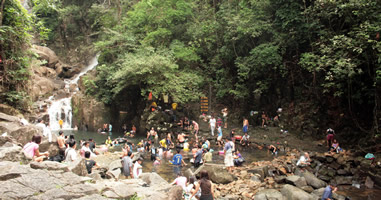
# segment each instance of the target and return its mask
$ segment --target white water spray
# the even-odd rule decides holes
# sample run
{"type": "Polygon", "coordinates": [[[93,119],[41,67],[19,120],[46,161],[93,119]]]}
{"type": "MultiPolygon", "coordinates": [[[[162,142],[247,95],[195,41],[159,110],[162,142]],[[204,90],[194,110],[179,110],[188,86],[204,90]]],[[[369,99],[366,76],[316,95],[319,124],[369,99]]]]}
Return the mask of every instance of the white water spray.
{"type": "MultiPolygon", "coordinates": [[[[72,125],[72,108],[71,103],[72,95],[76,93],[74,92],[75,93],[71,93],[69,97],[57,100],[53,100],[55,98],[52,96],[48,98],[54,101],[51,102],[53,103],[49,106],[48,110],[50,125],[51,130],[60,130],[61,128],[59,124],[59,120],[63,121],[62,129],[68,130],[73,128],[72,125]]],[[[98,62],[97,57],[99,56],[95,56],[95,57],[91,59],[89,65],[71,80],[65,80],[65,90],[69,90],[71,84],[75,84],[77,86],[75,91],[79,90],[78,86],[78,82],[81,76],[82,76],[92,69],[98,65],[98,62]]]]}

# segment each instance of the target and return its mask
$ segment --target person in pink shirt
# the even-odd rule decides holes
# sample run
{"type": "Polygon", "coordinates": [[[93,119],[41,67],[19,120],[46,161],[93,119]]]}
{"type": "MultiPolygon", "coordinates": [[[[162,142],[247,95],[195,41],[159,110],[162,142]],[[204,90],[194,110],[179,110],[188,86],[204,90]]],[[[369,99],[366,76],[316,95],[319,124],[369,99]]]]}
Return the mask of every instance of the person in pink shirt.
{"type": "Polygon", "coordinates": [[[180,186],[184,189],[182,190],[186,190],[186,188],[187,178],[183,176],[182,175],[180,171],[177,175],[177,177],[171,184],[171,185],[175,185],[175,184],[180,186]]]}
{"type": "Polygon", "coordinates": [[[28,143],[23,147],[23,151],[26,157],[27,157],[37,162],[41,162],[46,158],[50,155],[49,154],[48,152],[42,153],[39,152],[39,145],[41,142],[42,137],[38,135],[36,135],[32,137],[32,141],[28,143]]]}

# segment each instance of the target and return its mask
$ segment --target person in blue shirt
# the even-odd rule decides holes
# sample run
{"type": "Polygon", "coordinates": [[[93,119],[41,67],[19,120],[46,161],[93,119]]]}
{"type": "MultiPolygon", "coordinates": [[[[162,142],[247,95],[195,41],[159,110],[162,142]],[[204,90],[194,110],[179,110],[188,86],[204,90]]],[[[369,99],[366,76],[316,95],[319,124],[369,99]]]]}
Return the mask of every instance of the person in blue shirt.
{"type": "Polygon", "coordinates": [[[325,188],[322,198],[320,199],[323,200],[332,200],[333,198],[332,199],[332,194],[337,191],[337,189],[336,185],[331,184],[329,185],[325,188]]]}
{"type": "Polygon", "coordinates": [[[177,154],[174,155],[172,161],[169,161],[170,163],[174,165],[174,171],[176,175],[178,173],[181,172],[181,167],[182,165],[186,166],[187,165],[184,161],[182,155],[180,153],[180,149],[177,149],[177,154]]]}
{"type": "Polygon", "coordinates": [[[218,132],[217,143],[219,147],[223,145],[222,136],[223,138],[222,127],[220,126],[218,126],[218,132]]]}

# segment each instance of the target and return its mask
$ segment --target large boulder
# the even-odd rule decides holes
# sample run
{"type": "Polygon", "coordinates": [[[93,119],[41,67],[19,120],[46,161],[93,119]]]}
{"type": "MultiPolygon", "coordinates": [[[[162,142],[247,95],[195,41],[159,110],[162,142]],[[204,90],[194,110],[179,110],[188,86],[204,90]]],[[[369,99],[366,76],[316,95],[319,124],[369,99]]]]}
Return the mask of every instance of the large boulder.
{"type": "Polygon", "coordinates": [[[305,178],[303,177],[298,176],[294,175],[292,176],[290,176],[285,179],[286,183],[291,184],[295,186],[300,188],[304,186],[307,186],[307,183],[305,178]]]}
{"type": "MultiPolygon", "coordinates": [[[[224,170],[221,166],[213,165],[202,165],[201,167],[202,170],[206,170],[208,172],[210,180],[215,183],[220,184],[227,184],[232,182],[237,179],[237,177],[231,173],[229,173],[225,168],[224,170]]],[[[198,171],[200,171],[199,169],[198,171]]]]}
{"type": "Polygon", "coordinates": [[[39,55],[40,57],[40,59],[48,61],[47,62],[47,66],[53,68],[57,64],[59,60],[57,56],[54,51],[47,47],[35,45],[33,45],[31,50],[35,53],[39,55]]]}
{"type": "Polygon", "coordinates": [[[82,157],[79,157],[78,159],[70,163],[69,162],[68,168],[70,171],[80,176],[86,176],[88,173],[86,168],[85,161],[82,157]]]}
{"type": "Polygon", "coordinates": [[[324,187],[327,185],[325,182],[319,179],[314,175],[311,173],[307,171],[304,174],[303,172],[303,177],[304,177],[308,185],[309,185],[316,189],[324,187]]]}
{"type": "Polygon", "coordinates": [[[263,181],[265,177],[266,178],[268,175],[268,166],[257,166],[259,167],[255,167],[252,169],[248,170],[249,173],[258,174],[261,176],[261,181],[263,181]]]}
{"type": "Polygon", "coordinates": [[[22,151],[22,148],[19,146],[12,143],[7,142],[2,146],[0,148],[0,161],[11,161],[25,163],[23,164],[30,162],[30,159],[26,158],[26,157],[22,151]]]}
{"type": "Polygon", "coordinates": [[[255,200],[286,200],[286,199],[278,190],[272,189],[266,189],[259,191],[254,197],[255,200]]]}
{"type": "Polygon", "coordinates": [[[285,184],[281,190],[281,194],[285,196],[287,199],[288,200],[308,200],[313,199],[313,196],[304,191],[303,190],[291,185],[287,184],[286,185],[285,184]]]}
{"type": "Polygon", "coordinates": [[[106,177],[109,178],[113,178],[117,180],[120,179],[122,170],[119,168],[115,168],[117,169],[109,170],[106,172],[106,177]]]}

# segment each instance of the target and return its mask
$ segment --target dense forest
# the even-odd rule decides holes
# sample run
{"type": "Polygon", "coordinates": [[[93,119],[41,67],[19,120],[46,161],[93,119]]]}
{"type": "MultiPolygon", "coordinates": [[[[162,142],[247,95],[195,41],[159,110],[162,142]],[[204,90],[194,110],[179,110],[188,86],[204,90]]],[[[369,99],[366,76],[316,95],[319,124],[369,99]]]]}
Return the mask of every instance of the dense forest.
{"type": "MultiPolygon", "coordinates": [[[[0,14],[1,101],[21,108],[26,95],[22,85],[28,76],[27,67],[31,56],[27,50],[33,39],[52,48],[63,57],[75,54],[100,53],[95,79],[85,79],[86,93],[109,105],[122,104],[126,91],[136,90],[145,99],[151,91],[155,97],[166,92],[176,102],[183,104],[198,101],[201,96],[211,96],[215,103],[229,106],[238,116],[247,115],[250,110],[266,111],[272,116],[278,107],[283,107],[291,121],[298,121],[298,126],[320,127],[319,135],[329,126],[342,132],[342,136],[355,141],[359,138],[373,139],[380,135],[381,111],[381,44],[380,40],[381,24],[381,3],[373,0],[162,0],[33,0],[29,2],[33,12],[28,13],[17,0],[1,0],[0,14]]],[[[311,133],[308,128],[301,129],[311,133]]]]}

